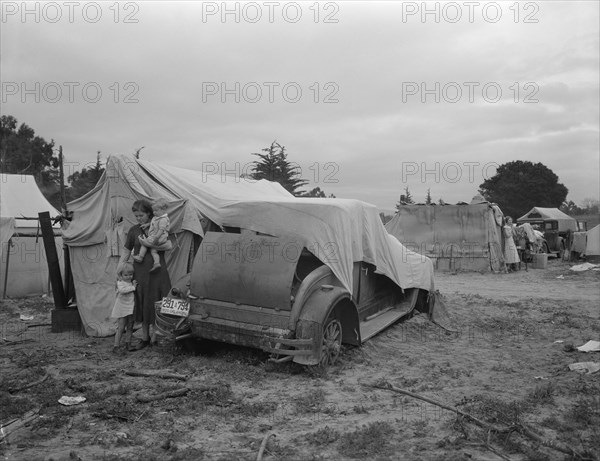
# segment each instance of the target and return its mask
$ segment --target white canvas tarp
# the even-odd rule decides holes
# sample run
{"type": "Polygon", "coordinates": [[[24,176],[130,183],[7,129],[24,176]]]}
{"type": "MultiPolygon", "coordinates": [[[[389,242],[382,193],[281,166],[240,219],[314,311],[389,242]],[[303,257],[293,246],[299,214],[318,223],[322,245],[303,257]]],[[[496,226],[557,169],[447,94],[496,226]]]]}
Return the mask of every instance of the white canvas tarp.
{"type": "Polygon", "coordinates": [[[69,204],[69,210],[74,212],[73,221],[63,235],[71,249],[71,256],[80,313],[88,334],[96,336],[111,334],[114,330],[114,322],[109,317],[114,297],[115,269],[125,233],[134,222],[131,206],[134,200],[164,197],[169,203],[169,214],[176,250],[167,254],[167,265],[172,282],[186,272],[193,234],[202,235],[201,217],[205,216],[218,226],[239,227],[271,235],[283,234],[295,237],[328,266],[348,289],[352,291],[352,266],[354,261],[368,261],[403,288],[415,287],[433,290],[433,268],[430,260],[408,250],[386,232],[374,206],[356,200],[295,198],[277,183],[214,175],[138,160],[130,156],[115,155],[109,158],[105,174],[94,190],[80,199],[69,204]]]}
{"type": "Polygon", "coordinates": [[[586,256],[596,256],[600,255],[600,225],[598,225],[593,228],[587,232],[587,241],[585,253],[586,256]]]}
{"type": "MultiPolygon", "coordinates": [[[[49,275],[45,251],[37,219],[27,220],[18,218],[38,218],[38,212],[49,212],[52,218],[60,213],[48,202],[39,189],[32,175],[6,174],[0,174],[0,287],[2,296],[13,297],[20,297],[40,295],[49,292],[49,275]]],[[[62,264],[62,238],[56,237],[55,242],[60,261],[62,264]]],[[[59,232],[58,227],[54,232],[59,232]]]]}

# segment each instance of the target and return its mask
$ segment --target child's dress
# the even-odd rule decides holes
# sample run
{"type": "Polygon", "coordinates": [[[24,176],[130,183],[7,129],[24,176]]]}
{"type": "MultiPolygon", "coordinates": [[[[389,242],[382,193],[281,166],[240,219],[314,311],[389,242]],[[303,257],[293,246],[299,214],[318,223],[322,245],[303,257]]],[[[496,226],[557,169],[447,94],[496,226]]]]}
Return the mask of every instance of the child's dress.
{"type": "Polygon", "coordinates": [[[133,314],[134,306],[134,296],[135,286],[130,282],[118,280],[117,283],[117,294],[111,317],[114,318],[121,318],[133,314]]]}

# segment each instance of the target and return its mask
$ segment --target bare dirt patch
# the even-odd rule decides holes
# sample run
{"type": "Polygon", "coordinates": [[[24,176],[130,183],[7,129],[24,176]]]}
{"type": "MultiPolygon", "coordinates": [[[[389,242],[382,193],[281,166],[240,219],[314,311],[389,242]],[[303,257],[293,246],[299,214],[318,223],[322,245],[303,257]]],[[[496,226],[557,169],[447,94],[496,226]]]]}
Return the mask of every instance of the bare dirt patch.
{"type": "Polygon", "coordinates": [[[184,351],[166,343],[140,351],[116,355],[111,352],[113,338],[86,338],[75,332],[52,334],[48,325],[51,303],[45,299],[5,300],[1,303],[2,340],[0,344],[0,421],[4,424],[34,414],[21,428],[2,439],[0,455],[9,460],[255,460],[262,442],[270,433],[263,460],[448,460],[479,459],[494,460],[599,459],[600,374],[579,374],[568,369],[569,363],[600,360],[600,353],[566,352],[568,343],[576,346],[599,337],[600,272],[571,273],[569,264],[553,260],[547,269],[507,274],[437,273],[437,284],[459,329],[451,335],[418,315],[395,325],[359,348],[345,349],[339,364],[323,376],[314,376],[299,366],[266,364],[267,356],[259,351],[206,342],[184,351]],[[505,433],[490,432],[447,409],[371,385],[383,383],[413,392],[459,409],[495,426],[515,429],[505,433]],[[525,426],[541,438],[575,450],[572,457],[536,442],[519,430],[525,426]],[[127,375],[129,370],[160,370],[187,376],[185,380],[127,375]],[[62,396],[85,396],[87,402],[66,408],[57,401],[62,396]],[[141,403],[138,396],[153,396],[170,392],[179,396],[141,403]],[[34,320],[20,321],[20,314],[33,315],[34,320]]]}

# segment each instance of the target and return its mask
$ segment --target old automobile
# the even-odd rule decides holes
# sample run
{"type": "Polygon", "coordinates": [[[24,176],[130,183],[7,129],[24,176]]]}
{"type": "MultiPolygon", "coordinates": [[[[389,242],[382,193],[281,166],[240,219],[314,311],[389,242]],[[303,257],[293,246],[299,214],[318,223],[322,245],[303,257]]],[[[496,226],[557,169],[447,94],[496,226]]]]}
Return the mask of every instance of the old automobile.
{"type": "Polygon", "coordinates": [[[335,363],[343,345],[357,346],[416,309],[429,310],[428,294],[433,288],[433,268],[430,260],[405,248],[384,229],[375,207],[358,201],[333,199],[291,199],[275,203],[249,202],[238,208],[238,215],[230,221],[241,225],[223,227],[217,232],[207,232],[196,254],[191,272],[175,284],[169,297],[157,304],[157,325],[159,330],[178,339],[189,338],[209,339],[262,349],[272,354],[271,359],[279,362],[291,360],[300,364],[326,367],[335,363]]]}

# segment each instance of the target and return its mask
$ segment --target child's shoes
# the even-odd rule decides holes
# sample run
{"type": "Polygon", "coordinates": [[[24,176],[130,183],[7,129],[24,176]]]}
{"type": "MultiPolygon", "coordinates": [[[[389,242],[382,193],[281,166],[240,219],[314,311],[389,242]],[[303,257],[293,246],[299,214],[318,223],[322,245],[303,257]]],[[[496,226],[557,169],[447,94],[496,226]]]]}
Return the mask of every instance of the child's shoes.
{"type": "Polygon", "coordinates": [[[143,257],[142,257],[138,255],[134,256],[133,255],[133,260],[138,263],[141,263],[143,261],[143,257]]]}

